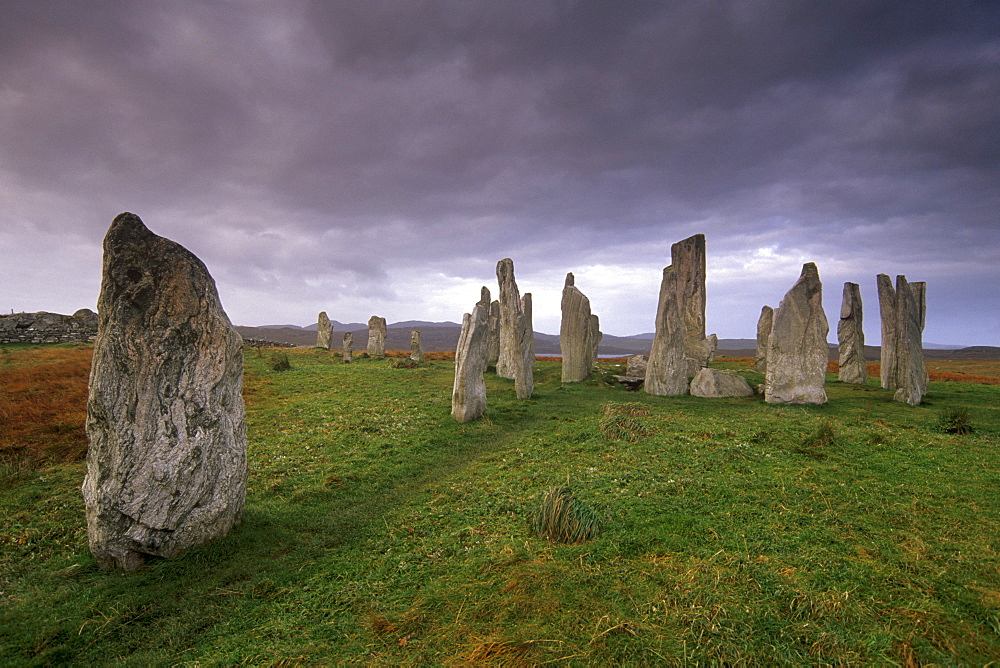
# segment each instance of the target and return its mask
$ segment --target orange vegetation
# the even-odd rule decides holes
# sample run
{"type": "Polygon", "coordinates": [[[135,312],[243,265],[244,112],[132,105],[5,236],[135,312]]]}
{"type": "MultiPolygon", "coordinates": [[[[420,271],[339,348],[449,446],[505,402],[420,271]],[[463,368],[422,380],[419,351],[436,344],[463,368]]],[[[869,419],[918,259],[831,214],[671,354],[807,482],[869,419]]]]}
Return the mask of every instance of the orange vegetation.
{"type": "Polygon", "coordinates": [[[84,458],[87,447],[85,428],[89,373],[92,354],[92,346],[66,347],[43,346],[11,351],[3,348],[0,357],[0,463],[11,465],[22,461],[36,464],[48,461],[72,461],[84,458]]]}
{"type": "MultiPolygon", "coordinates": [[[[1000,377],[996,376],[979,375],[950,371],[938,368],[932,368],[928,366],[929,380],[937,382],[960,382],[993,385],[1000,385],[1000,377]]],[[[866,362],[868,377],[878,378],[880,374],[880,364],[876,362],[866,362]]],[[[836,361],[829,361],[827,373],[839,373],[839,363],[836,361]]],[[[935,362],[935,366],[947,365],[947,362],[935,362]]]]}

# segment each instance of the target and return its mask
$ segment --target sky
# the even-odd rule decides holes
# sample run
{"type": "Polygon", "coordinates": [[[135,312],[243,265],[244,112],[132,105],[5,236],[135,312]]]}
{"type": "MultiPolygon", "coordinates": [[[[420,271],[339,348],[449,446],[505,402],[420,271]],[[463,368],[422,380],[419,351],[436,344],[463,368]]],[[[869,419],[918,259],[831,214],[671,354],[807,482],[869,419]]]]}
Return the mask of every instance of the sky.
{"type": "Polygon", "coordinates": [[[699,232],[707,238],[707,328],[722,338],[753,338],[762,305],[777,306],[808,261],[818,265],[833,343],[845,280],[861,284],[867,343],[880,343],[876,273],[928,282],[925,343],[1000,345],[1000,2],[755,0],[584,2],[569,0],[440,1],[268,0],[183,2],[3,0],[0,11],[0,312],[95,310],[100,287],[102,239],[115,214],[131,210],[155,233],[181,243],[206,263],[235,325],[311,324],[321,309],[340,322],[424,320],[460,322],[486,284],[497,298],[495,263],[512,257],[520,291],[533,293],[535,330],[557,334],[564,275],[571,270],[607,334],[628,335],[653,331],[659,283],[673,243],[699,232]]]}

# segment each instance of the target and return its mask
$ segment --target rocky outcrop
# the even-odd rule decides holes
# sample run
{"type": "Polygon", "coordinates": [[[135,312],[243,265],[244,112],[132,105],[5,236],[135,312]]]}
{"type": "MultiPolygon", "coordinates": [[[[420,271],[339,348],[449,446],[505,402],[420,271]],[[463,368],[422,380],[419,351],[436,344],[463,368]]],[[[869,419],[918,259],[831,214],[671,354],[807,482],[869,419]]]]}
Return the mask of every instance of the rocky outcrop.
{"type": "Polygon", "coordinates": [[[500,292],[500,350],[496,369],[499,376],[514,379],[517,398],[522,399],[530,397],[533,391],[534,344],[531,317],[531,294],[527,293],[521,298],[515,281],[512,260],[506,258],[498,262],[496,270],[500,292]]]}
{"type": "Polygon", "coordinates": [[[561,369],[561,380],[565,383],[582,381],[588,377],[596,359],[596,352],[600,337],[599,324],[595,316],[591,314],[589,299],[575,286],[575,280],[572,273],[567,273],[561,303],[560,351],[562,356],[561,369]]]}
{"type": "Polygon", "coordinates": [[[459,422],[468,422],[482,416],[485,411],[487,398],[484,376],[489,350],[489,332],[490,292],[484,285],[481,291],[481,298],[472,311],[463,315],[462,329],[456,350],[455,363],[455,374],[452,397],[452,417],[459,422]]]}
{"type": "Polygon", "coordinates": [[[683,395],[688,393],[688,381],[689,361],[685,354],[685,329],[679,302],[675,268],[671,265],[664,269],[660,289],[654,338],[652,342],[646,370],[645,391],[650,394],[665,396],[683,395]]]}
{"type": "Polygon", "coordinates": [[[411,331],[410,342],[410,360],[417,362],[423,362],[424,359],[421,345],[420,332],[418,331],[411,331]]]}
{"type": "Polygon", "coordinates": [[[762,309],[757,323],[756,350],[754,369],[762,373],[766,373],[766,359],[768,342],[773,325],[773,318],[774,312],[772,307],[765,305],[762,309]]]}
{"type": "Polygon", "coordinates": [[[333,326],[325,311],[318,313],[317,330],[317,340],[316,347],[328,350],[332,348],[332,336],[333,326]]]}
{"type": "Polygon", "coordinates": [[[368,322],[369,332],[367,347],[367,353],[373,357],[384,357],[385,353],[385,345],[387,328],[385,318],[372,315],[368,322]]]}
{"type": "Polygon", "coordinates": [[[186,249],[149,231],[135,214],[124,213],[115,218],[104,240],[103,274],[99,304],[99,330],[95,340],[87,410],[88,455],[86,476],[82,487],[90,548],[100,567],[139,568],[149,556],[174,558],[188,549],[225,535],[241,518],[247,477],[245,416],[242,395],[243,343],[221,306],[215,285],[204,264],[186,249]]]}
{"type": "Polygon", "coordinates": [[[98,315],[88,309],[79,309],[72,316],[45,312],[0,315],[0,343],[32,343],[37,344],[46,343],[91,342],[97,334],[98,315]]]}
{"type": "Polygon", "coordinates": [[[345,332],[343,336],[343,340],[342,355],[344,363],[351,363],[353,359],[353,332],[345,332]]]}
{"type": "Polygon", "coordinates": [[[765,401],[769,403],[820,404],[828,401],[824,386],[829,353],[827,338],[829,327],[822,305],[822,286],[815,263],[806,263],[797,282],[788,292],[775,311],[766,359],[765,401]]]}
{"type": "Polygon", "coordinates": [[[841,311],[837,329],[838,337],[839,366],[838,379],[842,382],[858,384],[865,384],[867,380],[867,368],[864,356],[864,344],[863,317],[860,287],[857,283],[845,282],[844,286],[841,311]]]}
{"type": "Polygon", "coordinates": [[[707,368],[702,368],[691,381],[690,388],[691,395],[701,397],[713,398],[751,396],[754,392],[744,377],[731,372],[707,368]]]}

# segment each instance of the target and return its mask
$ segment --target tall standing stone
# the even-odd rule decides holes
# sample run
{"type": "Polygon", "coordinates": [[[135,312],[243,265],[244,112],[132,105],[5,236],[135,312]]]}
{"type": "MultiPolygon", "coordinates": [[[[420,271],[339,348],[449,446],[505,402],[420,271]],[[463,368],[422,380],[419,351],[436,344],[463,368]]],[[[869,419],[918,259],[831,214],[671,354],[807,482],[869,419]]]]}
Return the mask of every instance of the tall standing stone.
{"type": "Polygon", "coordinates": [[[345,332],[343,336],[343,343],[342,354],[344,363],[351,363],[353,358],[353,332],[345,332]]]}
{"type": "Polygon", "coordinates": [[[664,396],[684,395],[688,393],[688,359],[685,355],[685,329],[679,302],[675,267],[671,265],[663,269],[656,320],[655,332],[646,368],[645,391],[650,394],[664,396]]]}
{"type": "Polygon", "coordinates": [[[677,297],[685,334],[685,355],[691,360],[688,364],[688,375],[694,375],[701,368],[713,361],[717,344],[717,337],[706,337],[706,242],[704,234],[697,234],[671,245],[671,261],[675,273],[677,285],[677,297]]]}
{"type": "Polygon", "coordinates": [[[421,343],[420,331],[411,331],[410,342],[410,359],[417,362],[423,362],[423,353],[421,343]]]}
{"type": "Polygon", "coordinates": [[[592,314],[589,319],[590,339],[592,347],[591,350],[591,366],[596,365],[599,358],[599,347],[604,334],[600,330],[600,323],[598,315],[592,314]]]}
{"type": "Polygon", "coordinates": [[[215,284],[204,264],[184,247],[151,233],[136,215],[124,212],[114,219],[103,242],[103,273],[99,303],[99,327],[94,346],[87,411],[88,455],[83,489],[90,549],[101,568],[137,569],[151,556],[171,558],[226,534],[241,518],[247,477],[245,411],[242,397],[243,343],[220,304],[215,284]]]}
{"type": "Polygon", "coordinates": [[[500,347],[500,304],[498,300],[495,300],[490,303],[489,308],[488,323],[489,327],[488,334],[488,349],[487,364],[495,365],[498,363],[500,347]]]}
{"type": "Polygon", "coordinates": [[[882,389],[896,389],[896,345],[898,336],[897,327],[897,321],[896,294],[889,276],[885,274],[877,274],[877,289],[879,300],[881,327],[880,366],[880,378],[882,389]]]}
{"type": "Polygon", "coordinates": [[[368,354],[373,357],[383,357],[385,354],[385,346],[387,326],[385,318],[372,315],[368,322],[369,332],[367,347],[368,354]]]}
{"type": "Polygon", "coordinates": [[[798,280],[785,296],[774,313],[773,326],[769,339],[766,368],[765,401],[769,403],[820,404],[827,401],[824,385],[829,356],[828,334],[829,326],[822,304],[822,287],[815,263],[805,263],[798,280]]]}
{"type": "Polygon", "coordinates": [[[459,422],[468,422],[482,416],[486,407],[486,390],[484,377],[489,351],[489,332],[490,292],[484,285],[481,291],[481,299],[474,308],[471,314],[467,313],[463,315],[462,327],[456,351],[455,374],[452,397],[452,417],[459,422]]]}
{"type": "Polygon", "coordinates": [[[766,362],[767,348],[769,339],[773,325],[774,310],[769,306],[765,305],[762,308],[757,325],[755,362],[755,369],[762,373],[766,373],[766,362]]]}
{"type": "Polygon", "coordinates": [[[515,280],[512,260],[506,258],[498,262],[496,270],[500,292],[500,350],[497,365],[497,374],[502,377],[514,379],[517,398],[524,399],[530,397],[533,391],[534,340],[531,319],[531,298],[529,292],[521,299],[515,280]]]}
{"type": "Polygon", "coordinates": [[[844,286],[841,311],[837,330],[838,335],[839,368],[838,379],[842,382],[860,384],[865,384],[867,380],[867,369],[864,353],[864,338],[862,305],[860,287],[857,283],[845,282],[844,286]]]}
{"type": "Polygon", "coordinates": [[[561,303],[560,349],[562,357],[561,370],[561,380],[565,383],[582,381],[587,378],[595,361],[595,353],[600,334],[595,316],[591,314],[589,299],[575,286],[575,280],[572,273],[568,273],[565,280],[561,303]]]}
{"type": "Polygon", "coordinates": [[[328,350],[332,348],[332,336],[333,326],[325,311],[321,311],[318,316],[317,329],[317,340],[316,347],[328,350]]]}
{"type": "Polygon", "coordinates": [[[905,276],[899,275],[896,278],[896,347],[895,400],[914,405],[921,403],[922,397],[926,392],[927,374],[923,357],[922,334],[924,312],[925,284],[909,284],[905,276]]]}

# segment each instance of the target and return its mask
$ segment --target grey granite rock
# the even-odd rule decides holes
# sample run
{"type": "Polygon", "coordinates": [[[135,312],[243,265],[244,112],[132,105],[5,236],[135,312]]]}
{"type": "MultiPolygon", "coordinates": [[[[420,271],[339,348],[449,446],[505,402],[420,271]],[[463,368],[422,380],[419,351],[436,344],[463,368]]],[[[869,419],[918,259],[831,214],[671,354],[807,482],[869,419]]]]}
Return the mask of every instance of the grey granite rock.
{"type": "Polygon", "coordinates": [[[864,338],[862,305],[860,287],[857,283],[845,282],[844,286],[841,311],[837,329],[838,337],[839,366],[838,379],[842,382],[858,384],[865,384],[867,380],[867,368],[864,356],[864,338]]]}
{"type": "Polygon", "coordinates": [[[317,340],[316,347],[328,350],[332,348],[332,324],[325,311],[318,313],[317,330],[317,340]]]}
{"type": "Polygon", "coordinates": [[[829,326],[822,304],[822,286],[815,263],[806,263],[797,282],[788,292],[774,313],[773,326],[769,339],[765,385],[765,401],[769,403],[820,404],[826,402],[825,381],[829,351],[827,340],[829,326]]]}
{"type": "Polygon", "coordinates": [[[707,368],[702,368],[691,381],[690,392],[693,396],[713,398],[749,396],[753,395],[753,390],[744,377],[731,372],[707,368]]]}
{"type": "Polygon", "coordinates": [[[481,291],[481,298],[472,311],[463,315],[462,329],[456,349],[455,374],[452,397],[452,417],[459,422],[468,422],[482,416],[485,411],[487,399],[484,377],[489,351],[489,332],[490,292],[484,285],[481,291]]]}
{"type": "Polygon", "coordinates": [[[533,392],[534,341],[531,317],[532,304],[530,292],[520,297],[515,280],[512,260],[506,258],[498,262],[496,270],[500,294],[500,351],[496,369],[499,376],[514,379],[517,398],[522,399],[530,397],[533,392]]]}
{"type": "Polygon", "coordinates": [[[367,353],[373,357],[384,357],[385,353],[386,332],[387,332],[385,318],[373,315],[368,321],[369,333],[367,347],[367,353]]]}

